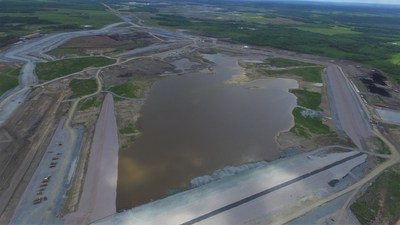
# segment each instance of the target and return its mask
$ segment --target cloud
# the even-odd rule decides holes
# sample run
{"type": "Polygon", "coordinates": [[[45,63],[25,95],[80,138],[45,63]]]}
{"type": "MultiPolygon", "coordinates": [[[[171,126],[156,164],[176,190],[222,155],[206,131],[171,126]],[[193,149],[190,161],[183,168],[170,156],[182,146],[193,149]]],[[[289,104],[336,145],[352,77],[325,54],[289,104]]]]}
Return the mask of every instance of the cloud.
{"type": "Polygon", "coordinates": [[[400,4],[400,1],[398,0],[308,0],[310,1],[327,2],[332,2],[349,3],[362,3],[379,4],[400,4]]]}

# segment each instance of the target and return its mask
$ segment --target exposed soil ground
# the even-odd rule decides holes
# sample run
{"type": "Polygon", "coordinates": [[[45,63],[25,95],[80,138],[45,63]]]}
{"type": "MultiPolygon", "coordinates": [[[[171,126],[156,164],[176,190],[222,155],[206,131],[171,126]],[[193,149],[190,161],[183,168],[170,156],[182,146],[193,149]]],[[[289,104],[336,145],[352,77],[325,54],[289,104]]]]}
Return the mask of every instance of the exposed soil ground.
{"type": "MultiPolygon", "coordinates": [[[[177,55],[165,54],[163,60],[148,57],[135,59],[119,65],[104,69],[102,75],[103,83],[106,88],[128,82],[136,77],[140,77],[144,79],[152,79],[161,75],[177,73],[188,72],[206,68],[207,63],[202,59],[198,53],[194,52],[190,54],[183,52],[183,55],[177,55]],[[179,70],[170,63],[185,58],[192,62],[198,63],[198,65],[192,67],[187,71],[179,70]]],[[[85,135],[83,138],[82,149],[72,187],[68,193],[69,196],[68,201],[64,209],[64,214],[76,210],[82,188],[82,181],[86,170],[88,157],[94,130],[94,125],[100,109],[100,105],[95,105],[84,110],[78,111],[74,121],[77,124],[84,124],[86,129],[85,135]]],[[[295,147],[306,150],[314,149],[314,148],[335,143],[336,140],[328,137],[314,137],[307,139],[296,136],[291,132],[281,133],[277,140],[281,145],[281,149],[295,147]]],[[[115,104],[117,123],[119,130],[130,124],[138,125],[135,123],[140,115],[140,111],[143,101],[125,100],[117,100],[115,104]]],[[[119,132],[119,140],[122,150],[133,141],[137,133],[124,133],[119,132]]],[[[303,82],[300,78],[295,78],[299,83],[300,88],[305,88],[312,91],[322,93],[324,92],[324,88],[307,82],[303,82]]],[[[50,107],[54,104],[54,100],[49,100],[47,95],[42,94],[37,97],[41,103],[41,108],[50,107]]],[[[264,78],[258,72],[253,65],[246,70],[250,80],[253,79],[264,78]]],[[[73,77],[76,78],[86,78],[93,77],[97,71],[90,70],[73,77]]],[[[320,107],[329,118],[329,109],[327,100],[324,96],[320,107]]],[[[7,139],[15,137],[12,135],[8,136],[6,132],[2,131],[0,136],[2,141],[0,145],[7,145],[7,139]]],[[[227,54],[235,56],[244,55],[239,51],[228,51],[225,49],[221,51],[227,54]]],[[[54,83],[53,86],[66,85],[71,78],[54,83]]],[[[26,111],[40,116],[36,109],[34,110],[28,107],[24,107],[26,111]]],[[[201,53],[215,53],[217,49],[202,49],[201,53]]],[[[30,118],[29,123],[24,126],[33,126],[34,121],[31,116],[27,115],[23,118],[30,118]]],[[[67,88],[64,95],[68,96],[72,93],[67,88]]],[[[99,43],[107,40],[100,38],[99,43]]],[[[25,129],[18,127],[20,132],[25,129]]],[[[29,133],[29,127],[24,131],[29,133]]],[[[28,140],[25,135],[23,139],[28,140]]],[[[27,102],[33,105],[32,101],[27,102]]],[[[101,97],[96,101],[101,101],[101,97]]]]}
{"type": "Polygon", "coordinates": [[[120,100],[115,102],[116,114],[117,121],[117,125],[120,130],[119,134],[119,141],[121,149],[122,150],[123,150],[131,144],[135,139],[135,138],[139,133],[136,131],[125,133],[126,132],[121,132],[121,128],[122,129],[130,125],[136,126],[138,129],[137,121],[140,116],[140,110],[144,103],[144,101],[143,101],[120,100]]]}
{"type": "Polygon", "coordinates": [[[103,100],[103,96],[95,97],[98,104],[90,107],[84,110],[78,110],[76,114],[74,122],[76,125],[80,124],[84,126],[85,128],[84,136],[83,136],[81,148],[79,159],[73,180],[70,188],[68,191],[68,200],[63,208],[62,215],[65,215],[72,212],[76,211],[79,201],[83,187],[83,181],[85,176],[90,149],[94,132],[96,121],[99,114],[100,113],[101,103],[103,100]]]}
{"type": "Polygon", "coordinates": [[[103,70],[103,74],[102,78],[104,82],[104,86],[109,87],[121,84],[126,82],[135,77],[139,76],[144,77],[148,77],[150,78],[159,76],[168,71],[172,72],[175,67],[170,64],[157,59],[145,58],[140,58],[142,59],[131,60],[125,63],[107,68],[103,70]]]}
{"type": "Polygon", "coordinates": [[[386,108],[390,108],[396,110],[400,110],[400,86],[392,82],[386,78],[384,74],[380,71],[365,65],[357,65],[353,63],[347,63],[343,65],[345,70],[349,75],[349,76],[356,85],[364,99],[371,105],[386,108]]]}
{"type": "Polygon", "coordinates": [[[0,162],[1,169],[0,192],[1,202],[0,207],[1,213],[0,223],[5,224],[10,219],[13,210],[19,202],[19,197],[23,192],[40,161],[54,131],[57,122],[66,109],[66,106],[61,104],[61,100],[65,97],[65,93],[60,92],[60,86],[50,86],[44,89],[35,89],[29,96],[27,101],[15,112],[13,117],[6,121],[0,128],[2,139],[0,146],[0,162]]]}
{"type": "MultiPolygon", "coordinates": [[[[16,111],[14,116],[0,127],[0,196],[1,224],[6,223],[18,201],[18,197],[22,193],[40,160],[44,150],[61,116],[70,107],[68,102],[61,105],[60,101],[68,98],[72,94],[67,85],[72,78],[55,82],[43,88],[38,88],[32,92],[25,103],[16,111]],[[2,201],[8,196],[12,197],[10,201],[2,201]],[[6,211],[2,210],[7,205],[6,211]],[[18,189],[14,190],[18,184],[18,189]]],[[[101,75],[105,90],[113,86],[129,82],[136,78],[147,79],[154,81],[162,75],[181,74],[207,68],[207,63],[199,53],[210,53],[220,52],[235,56],[257,57],[235,44],[224,43],[215,48],[215,39],[208,39],[202,43],[188,47],[186,43],[179,43],[166,47],[165,51],[156,47],[146,52],[149,57],[138,57],[127,62],[104,69],[101,75]],[[179,70],[173,63],[182,59],[187,59],[198,64],[186,69],[179,70]],[[223,44],[225,48],[220,48],[223,44]]],[[[130,33],[128,34],[94,36],[74,39],[64,44],[60,49],[65,52],[60,55],[69,55],[68,50],[83,50],[84,54],[101,54],[120,51],[160,42],[151,35],[143,33],[130,33]]],[[[64,215],[69,212],[75,211],[79,201],[85,176],[95,125],[102,104],[95,103],[87,108],[78,111],[74,119],[74,124],[84,124],[85,130],[80,156],[72,187],[68,193],[68,201],[63,211],[64,215]]],[[[140,115],[140,110],[144,102],[143,99],[120,99],[116,96],[115,109],[119,134],[119,142],[122,150],[133,141],[138,132],[121,132],[121,130],[132,124],[138,128],[136,122],[140,115]]],[[[369,78],[389,92],[392,97],[379,96],[371,93],[365,94],[378,103],[387,106],[400,107],[399,102],[394,98],[399,98],[399,94],[394,90],[398,89],[386,81],[387,87],[381,83],[385,80],[371,78],[370,68],[366,67],[358,68],[355,63],[344,66],[343,62],[343,69],[357,81],[361,92],[368,92],[368,88],[364,86],[357,74],[364,78],[369,78]]],[[[285,132],[276,137],[281,149],[296,148],[307,150],[338,143],[337,137],[313,135],[310,139],[300,137],[291,132],[285,132]]],[[[287,78],[298,80],[299,89],[305,89],[322,94],[322,101],[320,107],[325,118],[324,123],[334,130],[333,122],[329,120],[330,114],[329,104],[324,87],[307,82],[298,77],[291,76],[287,78]]],[[[247,76],[238,78],[233,82],[246,82],[254,79],[265,78],[258,69],[269,66],[264,63],[244,63],[243,65],[246,69],[247,76]]],[[[95,76],[97,70],[89,70],[78,75],[73,78],[87,78],[95,76]]],[[[275,23],[290,23],[277,17],[275,23]]],[[[97,95],[95,102],[103,101],[103,95],[97,95]]],[[[400,138],[400,132],[394,132],[395,137],[400,138]]],[[[145,99],[147,91],[141,96],[145,99]]],[[[150,89],[151,84],[145,87],[150,89]]]]}
{"type": "Polygon", "coordinates": [[[130,50],[136,48],[146,46],[159,41],[147,33],[141,32],[132,32],[134,33],[129,33],[105,35],[82,37],[75,38],[67,42],[59,47],[57,51],[53,51],[53,55],[59,56],[63,56],[74,55],[74,53],[79,53],[91,55],[92,54],[101,54],[110,53],[115,51],[126,50],[130,50]]]}

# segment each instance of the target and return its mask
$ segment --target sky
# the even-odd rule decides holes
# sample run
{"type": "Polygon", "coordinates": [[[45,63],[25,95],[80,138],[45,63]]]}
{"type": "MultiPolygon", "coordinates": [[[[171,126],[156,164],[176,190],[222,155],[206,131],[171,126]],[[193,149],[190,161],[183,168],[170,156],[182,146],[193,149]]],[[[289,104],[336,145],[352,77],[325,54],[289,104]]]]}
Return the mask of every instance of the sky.
{"type": "Polygon", "coordinates": [[[380,4],[400,4],[400,0],[314,0],[312,1],[329,2],[335,2],[352,3],[363,3],[380,4]]]}

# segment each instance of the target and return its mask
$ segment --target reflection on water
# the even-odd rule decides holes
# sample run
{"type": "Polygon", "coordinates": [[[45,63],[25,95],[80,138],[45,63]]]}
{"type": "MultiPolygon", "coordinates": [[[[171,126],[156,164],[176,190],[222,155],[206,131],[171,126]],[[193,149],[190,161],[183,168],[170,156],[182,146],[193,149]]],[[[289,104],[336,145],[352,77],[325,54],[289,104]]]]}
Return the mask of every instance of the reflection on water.
{"type": "Polygon", "coordinates": [[[390,123],[399,124],[400,126],[400,111],[398,111],[387,109],[376,109],[377,112],[381,118],[381,119],[390,123]]]}
{"type": "Polygon", "coordinates": [[[255,161],[275,159],[278,155],[277,148],[274,138],[280,131],[290,128],[293,122],[291,112],[296,103],[296,97],[289,93],[288,89],[297,88],[297,82],[289,79],[268,79],[255,81],[244,85],[231,85],[223,82],[228,79],[243,72],[242,68],[238,66],[236,58],[218,54],[204,56],[215,63],[212,73],[198,73],[181,76],[171,76],[159,81],[153,86],[148,98],[142,109],[142,116],[139,120],[141,134],[129,149],[120,152],[119,163],[117,197],[117,206],[119,210],[129,208],[164,197],[169,190],[187,187],[192,178],[210,173],[227,165],[235,165],[255,161]]]}

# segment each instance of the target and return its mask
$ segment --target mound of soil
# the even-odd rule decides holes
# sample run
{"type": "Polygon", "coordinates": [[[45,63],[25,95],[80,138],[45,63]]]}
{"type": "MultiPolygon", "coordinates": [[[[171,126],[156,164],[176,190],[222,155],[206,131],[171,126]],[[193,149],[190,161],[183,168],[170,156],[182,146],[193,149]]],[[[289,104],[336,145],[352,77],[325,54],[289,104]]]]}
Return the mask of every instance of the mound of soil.
{"type": "Polygon", "coordinates": [[[384,86],[388,86],[387,85],[385,81],[388,79],[381,73],[376,71],[373,71],[372,74],[369,75],[372,77],[373,82],[384,86]]]}
{"type": "MultiPolygon", "coordinates": [[[[391,97],[391,95],[386,89],[377,86],[375,81],[372,77],[372,79],[368,78],[362,78],[361,80],[365,85],[368,88],[369,92],[373,93],[378,94],[385,97],[391,97]]],[[[378,78],[378,80],[384,82],[384,81],[380,79],[382,78],[378,78]]],[[[383,85],[386,86],[386,85],[387,84],[383,85]]],[[[384,78],[386,79],[385,76],[384,78]]],[[[380,84],[382,83],[377,83],[380,84]]]]}

